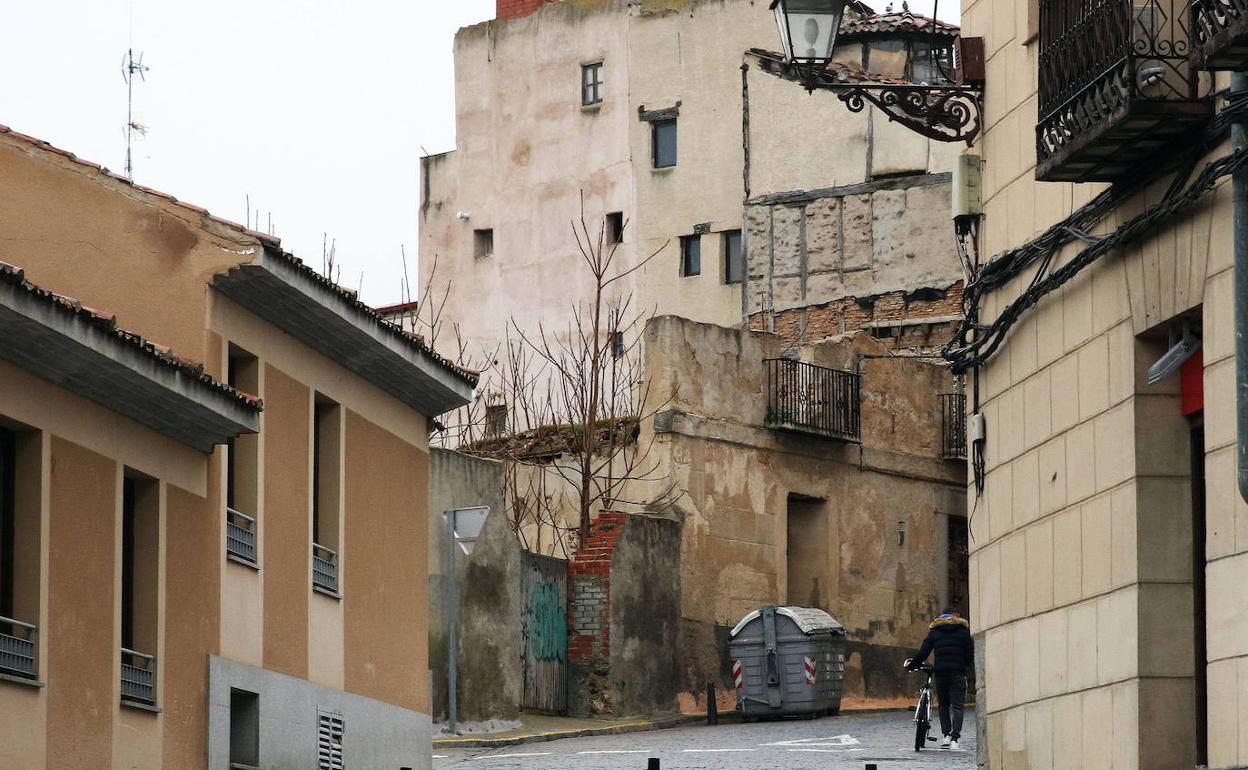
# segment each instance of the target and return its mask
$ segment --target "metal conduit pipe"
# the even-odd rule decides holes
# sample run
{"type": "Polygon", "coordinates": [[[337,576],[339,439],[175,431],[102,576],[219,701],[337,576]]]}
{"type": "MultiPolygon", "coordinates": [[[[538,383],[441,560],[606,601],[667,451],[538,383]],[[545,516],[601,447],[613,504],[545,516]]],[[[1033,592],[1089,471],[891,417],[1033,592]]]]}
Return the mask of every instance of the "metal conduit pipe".
{"type": "MultiPolygon", "coordinates": [[[[1233,174],[1233,217],[1234,301],[1236,349],[1237,444],[1237,481],[1241,497],[1248,502],[1248,169],[1240,169],[1233,174]]],[[[1232,128],[1232,144],[1235,151],[1248,145],[1248,117],[1234,121],[1232,128]]],[[[1248,72],[1236,72],[1232,74],[1231,92],[1236,95],[1248,92],[1248,72]]]]}
{"type": "MultiPolygon", "coordinates": [[[[1232,180],[1235,273],[1234,288],[1236,295],[1236,347],[1237,457],[1239,493],[1244,500],[1248,500],[1248,170],[1238,170],[1232,180]]],[[[1234,150],[1248,145],[1248,118],[1235,121],[1231,128],[1231,143],[1234,150]]],[[[1237,95],[1248,92],[1248,72],[1235,72],[1231,77],[1231,91],[1237,95]]]]}

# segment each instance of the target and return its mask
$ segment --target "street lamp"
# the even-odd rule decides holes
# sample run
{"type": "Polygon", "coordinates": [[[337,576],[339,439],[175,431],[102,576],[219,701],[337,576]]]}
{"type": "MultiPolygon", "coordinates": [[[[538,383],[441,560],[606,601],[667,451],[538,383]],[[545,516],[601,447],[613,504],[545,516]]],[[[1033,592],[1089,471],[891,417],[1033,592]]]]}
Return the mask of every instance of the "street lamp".
{"type": "MultiPolygon", "coordinates": [[[[861,112],[869,102],[880,109],[888,118],[932,139],[951,142],[964,141],[970,146],[980,131],[982,119],[981,90],[977,84],[931,85],[840,81],[828,68],[833,56],[847,0],[773,0],[771,6],[780,33],[782,52],[788,72],[780,74],[792,75],[812,93],[815,89],[834,91],[852,112],[861,112]]],[[[968,62],[982,68],[982,39],[960,39],[958,48],[961,68],[966,71],[968,62]]],[[[933,44],[930,50],[935,51],[935,21],[933,17],[933,44]]],[[[966,79],[978,83],[983,76],[977,75],[966,79]]]]}

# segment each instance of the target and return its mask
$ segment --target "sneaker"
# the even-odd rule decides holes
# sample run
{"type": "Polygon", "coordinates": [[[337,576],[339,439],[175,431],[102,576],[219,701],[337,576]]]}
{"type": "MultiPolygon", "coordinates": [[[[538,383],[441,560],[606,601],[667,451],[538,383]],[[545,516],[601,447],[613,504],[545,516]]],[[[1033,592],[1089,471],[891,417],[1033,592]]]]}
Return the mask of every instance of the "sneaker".
{"type": "Polygon", "coordinates": [[[941,749],[946,749],[950,748],[951,742],[952,740],[950,736],[944,735],[941,739],[939,744],[941,749]]]}
{"type": "Polygon", "coordinates": [[[957,740],[952,740],[947,748],[951,750],[959,750],[959,744],[957,740]]]}

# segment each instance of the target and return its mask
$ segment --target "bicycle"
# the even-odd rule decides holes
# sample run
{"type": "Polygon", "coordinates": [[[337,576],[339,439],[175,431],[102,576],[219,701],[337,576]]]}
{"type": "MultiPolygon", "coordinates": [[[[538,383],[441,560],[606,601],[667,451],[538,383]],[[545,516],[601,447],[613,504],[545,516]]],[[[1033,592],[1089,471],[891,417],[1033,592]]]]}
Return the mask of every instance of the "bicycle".
{"type": "Polygon", "coordinates": [[[914,714],[915,730],[915,751],[922,751],[927,741],[935,742],[936,738],[930,735],[930,729],[932,714],[932,703],[933,669],[929,664],[913,669],[907,669],[913,672],[926,673],[926,680],[919,692],[919,697],[914,714]]]}

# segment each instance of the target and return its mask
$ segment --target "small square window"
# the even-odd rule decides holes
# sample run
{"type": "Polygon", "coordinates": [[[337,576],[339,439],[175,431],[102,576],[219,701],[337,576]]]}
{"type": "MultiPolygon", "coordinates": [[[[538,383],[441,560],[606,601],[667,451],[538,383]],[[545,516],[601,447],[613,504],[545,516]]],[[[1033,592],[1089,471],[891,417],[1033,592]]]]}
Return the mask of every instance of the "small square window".
{"type": "Polygon", "coordinates": [[[653,167],[657,169],[675,167],[677,163],[677,120],[673,119],[652,121],[653,167]]]}
{"type": "Polygon", "coordinates": [[[494,233],[493,229],[478,229],[473,232],[474,239],[473,243],[474,249],[474,258],[481,259],[491,257],[494,252],[494,233]]]}
{"type": "Polygon", "coordinates": [[[619,244],[623,242],[624,227],[625,227],[623,212],[614,212],[606,214],[606,240],[608,244],[619,244]]]}
{"type": "Polygon", "coordinates": [[[680,237],[681,249],[681,277],[687,277],[700,276],[700,251],[701,235],[692,235],[680,237]]]}
{"type": "Polygon", "coordinates": [[[725,231],[723,237],[724,259],[724,284],[731,284],[741,283],[743,279],[744,268],[742,250],[741,230],[725,231]]]}
{"type": "Polygon", "coordinates": [[[623,332],[612,332],[612,352],[613,356],[616,360],[623,358],[626,352],[626,347],[623,332]]]}
{"type": "Polygon", "coordinates": [[[489,405],[486,409],[484,431],[485,438],[499,438],[506,434],[509,415],[509,410],[506,404],[489,405]]]}
{"type": "Polygon", "coordinates": [[[602,61],[593,63],[582,65],[582,77],[581,81],[582,93],[582,105],[587,106],[602,103],[603,73],[603,65],[602,61]]]}

